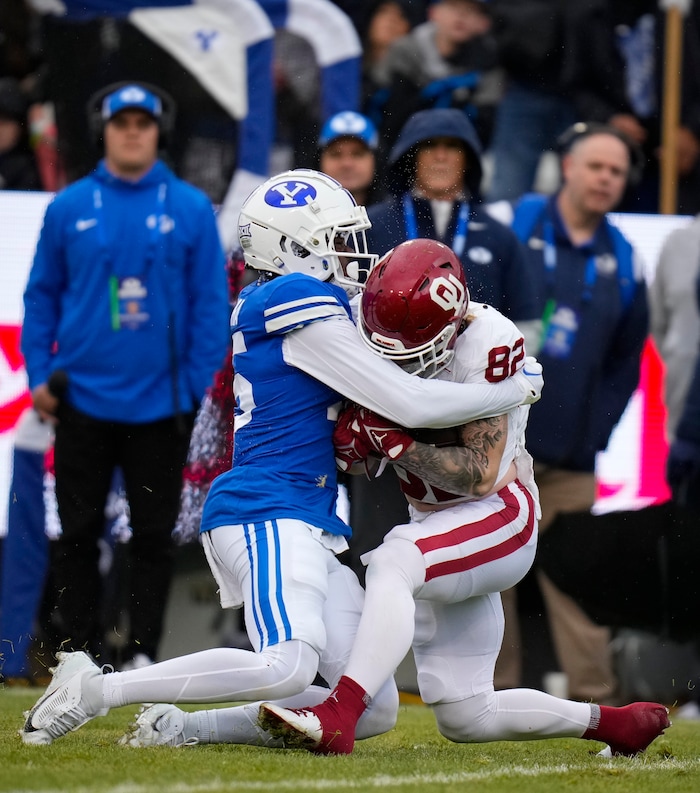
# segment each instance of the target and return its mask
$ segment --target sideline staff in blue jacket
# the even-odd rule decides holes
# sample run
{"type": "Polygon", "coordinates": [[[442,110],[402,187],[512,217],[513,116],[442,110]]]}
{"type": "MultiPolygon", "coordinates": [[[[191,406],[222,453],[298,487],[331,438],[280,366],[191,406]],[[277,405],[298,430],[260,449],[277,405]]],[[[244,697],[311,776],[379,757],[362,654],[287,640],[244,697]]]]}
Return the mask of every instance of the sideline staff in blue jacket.
{"type": "Polygon", "coordinates": [[[226,352],[229,312],[224,257],[210,200],[200,191],[177,178],[158,157],[159,137],[171,127],[174,110],[167,97],[139,84],[113,85],[96,98],[92,119],[103,139],[105,156],[93,173],[62,190],[48,207],[24,297],[25,309],[22,344],[34,405],[42,418],[56,423],[55,458],[56,492],[63,534],[56,544],[51,567],[58,595],[57,612],[60,635],[72,649],[87,647],[95,656],[101,653],[99,543],[104,527],[104,506],[115,465],[123,468],[133,531],[127,572],[130,582],[130,637],[125,660],[139,653],[141,663],[156,657],[171,574],[172,549],[171,532],[177,516],[183,469],[194,413],[226,352]]]}

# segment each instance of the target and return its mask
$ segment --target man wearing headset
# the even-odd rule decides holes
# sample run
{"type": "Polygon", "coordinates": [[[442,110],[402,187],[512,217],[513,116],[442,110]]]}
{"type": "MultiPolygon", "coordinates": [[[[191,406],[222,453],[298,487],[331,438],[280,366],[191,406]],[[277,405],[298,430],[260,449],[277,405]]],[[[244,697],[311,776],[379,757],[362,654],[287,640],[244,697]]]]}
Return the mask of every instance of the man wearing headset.
{"type": "Polygon", "coordinates": [[[173,551],[171,533],[178,511],[182,476],[193,416],[226,351],[229,313],[224,257],[210,200],[201,192],[177,178],[159,158],[159,140],[171,124],[173,109],[158,92],[141,84],[119,84],[105,88],[91,101],[90,120],[104,142],[104,157],[92,173],[61,191],[48,207],[24,297],[25,316],[21,343],[34,405],[41,418],[56,425],[55,454],[56,495],[63,533],[53,548],[52,576],[57,592],[57,627],[64,649],[86,649],[103,660],[98,542],[104,529],[104,506],[115,466],[123,470],[133,530],[128,563],[130,636],[123,660],[140,666],[156,658],[170,581],[173,551]]]}
{"type": "MultiPolygon", "coordinates": [[[[604,449],[639,380],[640,356],[648,331],[647,295],[640,262],[627,239],[605,216],[619,204],[641,156],[620,131],[606,125],[578,123],[560,138],[562,186],[554,196],[525,195],[513,206],[504,202],[492,205],[492,213],[510,224],[525,245],[530,276],[536,288],[543,327],[538,356],[547,375],[547,387],[540,404],[533,407],[528,426],[528,446],[534,460],[543,514],[539,531],[545,531],[559,513],[589,511],[595,500],[595,457],[604,449]]],[[[563,594],[540,570],[538,577],[548,614],[555,649],[561,669],[567,674],[570,698],[607,702],[614,701],[616,684],[609,649],[609,629],[594,624],[571,598],[563,594]]],[[[497,671],[497,687],[516,687],[520,674],[518,625],[515,595],[512,589],[505,595],[506,633],[497,671]]]]}

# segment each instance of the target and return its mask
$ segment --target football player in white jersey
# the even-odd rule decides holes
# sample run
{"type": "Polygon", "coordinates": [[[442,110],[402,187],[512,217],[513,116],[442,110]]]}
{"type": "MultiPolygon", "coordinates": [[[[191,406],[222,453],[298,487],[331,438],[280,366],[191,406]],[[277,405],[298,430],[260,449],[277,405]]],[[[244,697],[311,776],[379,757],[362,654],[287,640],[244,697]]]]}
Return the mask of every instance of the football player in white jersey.
{"type": "MultiPolygon", "coordinates": [[[[361,612],[363,593],[355,575],[335,557],[346,548],[350,529],[336,514],[337,477],[332,436],[342,396],[404,425],[443,427],[502,412],[538,398],[542,380],[535,364],[532,377],[521,370],[501,383],[466,385],[415,378],[367,350],[352,321],[346,289],[354,293],[377,258],[366,251],[365,232],[369,225],[365,211],[338,182],[317,171],[297,170],[271,178],[249,196],[240,213],[239,236],[247,264],[261,272],[259,280],[242,291],[232,315],[235,410],[234,466],[213,482],[204,507],[201,530],[203,545],[225,607],[244,607],[246,626],[253,649],[217,648],[163,661],[142,669],[104,674],[86,653],[62,653],[48,689],[28,714],[20,735],[27,744],[47,744],[112,708],[138,702],[199,703],[292,699],[287,704],[318,704],[327,692],[312,685],[318,672],[331,686],[336,684],[347,660],[361,612]]],[[[204,711],[199,721],[167,738],[154,726],[151,743],[224,740],[261,743],[266,736],[247,739],[222,711],[204,711]]],[[[396,687],[388,675],[359,726],[360,735],[375,735],[394,726],[398,703],[396,687]]],[[[163,714],[163,724],[179,720],[178,709],[163,714]]]]}
{"type": "MultiPolygon", "coordinates": [[[[356,405],[341,413],[335,435],[340,467],[387,457],[394,463],[410,507],[410,523],[394,527],[369,557],[364,611],[347,668],[327,701],[313,708],[290,709],[265,702],[260,709],[260,724],[270,733],[317,753],[351,753],[357,721],[413,645],[421,698],[432,707],[440,732],[455,743],[564,737],[580,737],[607,743],[611,754],[632,755],[644,750],[669,724],[667,708],[657,703],[636,703],[619,709],[560,699],[540,691],[523,689],[495,692],[492,678],[505,627],[499,591],[515,585],[528,571],[535,556],[539,502],[530,457],[523,442],[529,406],[518,406],[500,415],[467,423],[455,432],[410,432],[356,405]],[[414,438],[452,445],[450,449],[414,442],[414,438]]],[[[360,301],[359,325],[361,337],[373,351],[418,375],[462,382],[493,383],[508,379],[524,355],[523,339],[515,325],[492,307],[470,301],[460,262],[449,248],[436,241],[418,239],[400,244],[385,256],[370,274],[360,301]]]]}

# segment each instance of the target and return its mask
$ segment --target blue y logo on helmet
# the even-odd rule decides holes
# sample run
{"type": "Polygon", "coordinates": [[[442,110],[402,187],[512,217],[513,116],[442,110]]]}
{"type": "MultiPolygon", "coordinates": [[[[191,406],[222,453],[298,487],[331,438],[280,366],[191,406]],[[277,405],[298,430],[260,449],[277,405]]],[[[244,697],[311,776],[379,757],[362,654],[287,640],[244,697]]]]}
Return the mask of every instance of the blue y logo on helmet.
{"type": "Polygon", "coordinates": [[[295,208],[305,206],[313,201],[316,197],[317,191],[311,184],[301,181],[282,181],[269,188],[265,195],[264,200],[268,205],[280,208],[295,208]]]}

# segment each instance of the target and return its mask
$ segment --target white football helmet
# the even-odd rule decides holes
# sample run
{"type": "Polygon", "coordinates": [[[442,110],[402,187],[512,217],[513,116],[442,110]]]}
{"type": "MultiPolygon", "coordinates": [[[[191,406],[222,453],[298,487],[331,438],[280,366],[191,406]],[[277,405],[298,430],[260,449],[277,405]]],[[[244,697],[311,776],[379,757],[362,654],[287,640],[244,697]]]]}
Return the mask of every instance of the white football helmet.
{"type": "Polygon", "coordinates": [[[335,180],[321,172],[308,169],[295,169],[270,178],[251,193],[244,203],[239,216],[239,238],[247,266],[281,275],[297,272],[305,273],[323,281],[333,278],[338,285],[355,290],[362,285],[378,257],[368,252],[365,231],[371,227],[365,208],[356,204],[352,195],[335,180]]]}

